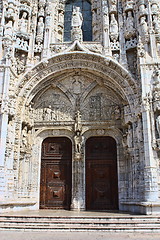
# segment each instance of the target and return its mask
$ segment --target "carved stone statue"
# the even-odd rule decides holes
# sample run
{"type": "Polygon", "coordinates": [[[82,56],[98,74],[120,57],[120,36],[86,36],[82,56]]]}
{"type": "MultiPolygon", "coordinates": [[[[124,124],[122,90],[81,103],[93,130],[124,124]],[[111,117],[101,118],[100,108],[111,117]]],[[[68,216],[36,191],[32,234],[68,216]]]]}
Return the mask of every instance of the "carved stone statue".
{"type": "Polygon", "coordinates": [[[119,36],[118,31],[118,24],[116,18],[115,20],[115,15],[113,12],[111,15],[110,30],[110,36],[112,41],[115,42],[118,40],[118,34],[119,36]]]}
{"type": "Polygon", "coordinates": [[[52,117],[52,109],[50,104],[48,107],[49,108],[46,108],[44,112],[45,116],[45,120],[50,121],[51,121],[52,117]]]}
{"type": "Polygon", "coordinates": [[[160,34],[160,19],[157,15],[153,15],[153,24],[154,30],[156,34],[160,34]]]}
{"type": "Polygon", "coordinates": [[[81,117],[80,111],[78,111],[76,112],[75,121],[75,125],[74,127],[75,129],[74,128],[75,132],[81,132],[82,130],[81,117]]]}
{"type": "Polygon", "coordinates": [[[158,5],[155,3],[153,3],[151,7],[152,13],[153,14],[157,14],[158,12],[158,5]]]}
{"type": "Polygon", "coordinates": [[[160,138],[160,114],[156,119],[156,126],[158,134],[158,138],[160,138]]]}
{"type": "Polygon", "coordinates": [[[19,31],[23,33],[27,33],[28,23],[27,16],[27,12],[23,12],[22,16],[19,22],[19,31]]]}
{"type": "Polygon", "coordinates": [[[132,11],[128,11],[128,15],[126,19],[126,23],[125,27],[126,25],[125,32],[125,37],[129,39],[130,38],[134,36],[135,35],[134,20],[133,16],[132,15],[132,11]]]}
{"type": "Polygon", "coordinates": [[[77,131],[75,137],[74,135],[75,149],[75,153],[76,153],[80,154],[82,150],[83,141],[83,137],[79,131],[77,131]]]}
{"type": "Polygon", "coordinates": [[[43,17],[40,17],[37,25],[37,33],[36,40],[38,43],[42,43],[43,39],[44,26],[43,17]]]}
{"type": "Polygon", "coordinates": [[[83,20],[82,12],[81,14],[80,9],[79,7],[75,7],[73,10],[72,15],[72,21],[71,25],[74,29],[74,27],[79,28],[83,27],[82,26],[83,20]]]}
{"type": "Polygon", "coordinates": [[[75,40],[82,41],[82,29],[81,29],[83,21],[82,12],[81,14],[80,9],[79,7],[75,7],[74,9],[73,7],[72,18],[71,25],[72,29],[71,34],[72,41],[77,41],[75,40]]]}
{"type": "Polygon", "coordinates": [[[4,35],[7,36],[11,37],[13,34],[13,23],[10,19],[7,24],[5,26],[4,35]]]}
{"type": "Polygon", "coordinates": [[[128,127],[128,130],[126,134],[127,138],[127,144],[128,148],[132,148],[133,146],[133,134],[132,127],[130,124],[128,127]]]}
{"type": "Polygon", "coordinates": [[[144,35],[148,34],[148,26],[146,21],[146,17],[144,16],[143,15],[140,19],[140,32],[141,36],[146,36],[144,35]]]}

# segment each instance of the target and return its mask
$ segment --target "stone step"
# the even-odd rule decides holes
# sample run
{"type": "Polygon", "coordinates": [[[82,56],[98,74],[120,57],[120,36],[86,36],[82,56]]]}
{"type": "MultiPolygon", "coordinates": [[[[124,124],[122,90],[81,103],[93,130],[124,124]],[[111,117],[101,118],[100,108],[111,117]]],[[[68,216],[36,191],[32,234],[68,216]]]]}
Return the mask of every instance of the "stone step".
{"type": "Polygon", "coordinates": [[[142,232],[160,232],[160,229],[156,227],[146,227],[128,226],[130,227],[124,226],[86,226],[87,227],[81,226],[70,226],[68,227],[64,225],[65,226],[47,226],[49,227],[45,226],[16,226],[12,225],[14,226],[3,227],[5,226],[0,226],[0,230],[4,230],[27,231],[99,231],[97,230],[104,231],[120,231],[135,232],[133,231],[142,232]]]}
{"type": "Polygon", "coordinates": [[[60,217],[40,216],[0,216],[0,230],[10,230],[33,231],[61,231],[59,230],[68,231],[95,231],[99,230],[104,231],[126,231],[130,232],[130,231],[160,232],[160,217],[156,216],[112,216],[104,217],[106,216],[101,217],[75,216],[68,217],[64,216],[60,217]]]}

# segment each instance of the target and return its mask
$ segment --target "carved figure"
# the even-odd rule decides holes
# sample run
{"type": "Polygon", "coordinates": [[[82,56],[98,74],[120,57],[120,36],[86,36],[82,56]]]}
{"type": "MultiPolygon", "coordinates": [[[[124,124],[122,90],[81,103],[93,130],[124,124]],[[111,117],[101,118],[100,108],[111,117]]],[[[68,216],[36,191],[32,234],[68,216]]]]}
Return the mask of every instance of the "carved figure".
{"type": "Polygon", "coordinates": [[[22,16],[19,22],[19,31],[23,33],[27,33],[28,23],[27,16],[27,12],[23,12],[22,16]]]}
{"type": "Polygon", "coordinates": [[[156,34],[160,34],[160,19],[157,15],[153,15],[153,24],[154,30],[156,34]]]}
{"type": "Polygon", "coordinates": [[[143,15],[140,19],[140,33],[143,37],[144,36],[147,34],[148,34],[148,26],[146,21],[146,17],[144,16],[143,15]]]}
{"type": "Polygon", "coordinates": [[[81,153],[83,142],[83,136],[79,133],[81,132],[77,131],[75,137],[74,135],[75,147],[75,153],[81,153]]]}
{"type": "Polygon", "coordinates": [[[114,42],[118,40],[118,24],[116,19],[115,18],[115,14],[114,13],[112,14],[111,15],[110,30],[110,36],[112,41],[114,42]]]}
{"type": "Polygon", "coordinates": [[[128,38],[130,38],[135,35],[134,20],[133,16],[132,15],[132,11],[129,11],[128,14],[126,21],[126,30],[125,28],[126,32],[125,30],[125,36],[128,38]]]}
{"type": "Polygon", "coordinates": [[[76,114],[75,120],[75,124],[74,129],[75,127],[75,132],[81,132],[82,130],[81,117],[80,111],[77,111],[76,114]]]}
{"type": "Polygon", "coordinates": [[[130,124],[128,127],[127,135],[126,133],[127,139],[127,144],[128,148],[132,148],[133,146],[133,136],[132,127],[130,124]]]}
{"type": "Polygon", "coordinates": [[[37,33],[36,40],[38,43],[42,43],[43,39],[43,35],[44,27],[43,17],[40,17],[38,22],[37,29],[37,33]]]}
{"type": "Polygon", "coordinates": [[[10,36],[10,38],[13,34],[13,30],[12,28],[13,26],[13,22],[10,20],[5,26],[4,35],[6,36],[10,36]]]}
{"type": "Polygon", "coordinates": [[[45,120],[50,121],[52,118],[52,109],[50,104],[48,107],[49,108],[46,108],[44,112],[45,116],[45,120]]]}
{"type": "Polygon", "coordinates": [[[72,15],[72,21],[71,25],[74,29],[76,27],[77,28],[81,28],[82,27],[83,19],[82,13],[80,12],[80,8],[79,7],[75,7],[73,10],[72,15]]]}
{"type": "Polygon", "coordinates": [[[151,7],[152,13],[157,14],[158,12],[158,7],[156,3],[153,3],[151,7]]]}
{"type": "Polygon", "coordinates": [[[160,114],[156,119],[156,126],[158,134],[159,139],[160,137],[160,114]]]}
{"type": "Polygon", "coordinates": [[[43,17],[40,17],[38,23],[37,31],[37,35],[43,35],[44,26],[43,17]]]}
{"type": "Polygon", "coordinates": [[[141,4],[139,7],[139,12],[142,14],[146,13],[146,9],[144,4],[141,4]]]}
{"type": "Polygon", "coordinates": [[[14,133],[13,120],[11,121],[9,121],[8,128],[8,143],[12,145],[14,141],[14,133]]]}
{"type": "Polygon", "coordinates": [[[17,73],[20,74],[23,72],[24,72],[25,68],[26,60],[26,56],[27,55],[24,54],[20,55],[20,56],[16,58],[17,62],[17,73]]]}

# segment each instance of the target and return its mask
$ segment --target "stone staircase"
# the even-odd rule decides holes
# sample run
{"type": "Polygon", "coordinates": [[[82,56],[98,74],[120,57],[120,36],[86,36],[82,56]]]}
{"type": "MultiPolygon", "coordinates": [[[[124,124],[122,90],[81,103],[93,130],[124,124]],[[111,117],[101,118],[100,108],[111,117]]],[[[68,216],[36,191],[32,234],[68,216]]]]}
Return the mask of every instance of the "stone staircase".
{"type": "Polygon", "coordinates": [[[141,232],[160,232],[160,216],[145,216],[137,215],[139,216],[134,215],[120,216],[74,216],[29,216],[7,215],[9,216],[2,215],[4,216],[0,216],[0,230],[6,230],[29,231],[119,231],[134,232],[132,231],[141,232]]]}

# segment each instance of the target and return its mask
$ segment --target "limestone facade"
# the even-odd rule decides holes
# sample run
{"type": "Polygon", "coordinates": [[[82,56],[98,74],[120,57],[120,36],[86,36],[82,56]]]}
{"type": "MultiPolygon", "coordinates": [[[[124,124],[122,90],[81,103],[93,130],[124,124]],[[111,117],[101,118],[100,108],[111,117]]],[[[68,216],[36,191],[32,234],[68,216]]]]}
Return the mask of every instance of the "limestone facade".
{"type": "Polygon", "coordinates": [[[86,202],[85,183],[85,143],[88,138],[94,136],[109,136],[114,138],[117,144],[118,201],[120,210],[150,214],[155,213],[160,213],[160,0],[82,0],[69,1],[65,0],[2,0],[0,8],[0,197],[0,207],[2,211],[29,209],[39,209],[41,150],[43,140],[49,137],[68,137],[72,142],[72,210],[84,210],[86,202]],[[71,9],[70,17],[72,21],[68,41],[64,41],[65,23],[67,7],[78,6],[83,3],[90,12],[91,20],[86,25],[91,24],[92,34],[90,41],[84,35],[87,16],[84,9],[71,9]],[[78,18],[72,13],[76,11],[80,14],[78,18]],[[80,131],[80,136],[76,133],[80,131]]]}

